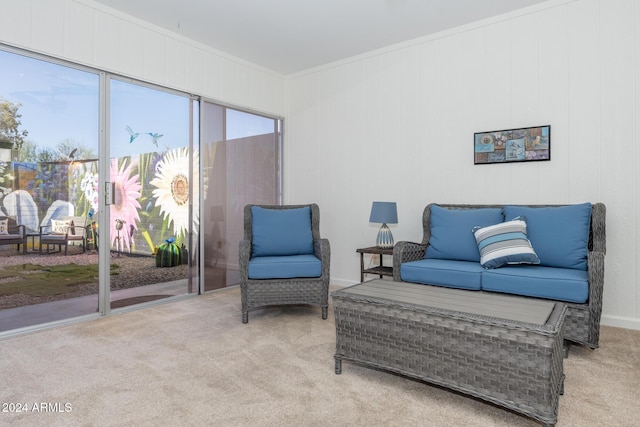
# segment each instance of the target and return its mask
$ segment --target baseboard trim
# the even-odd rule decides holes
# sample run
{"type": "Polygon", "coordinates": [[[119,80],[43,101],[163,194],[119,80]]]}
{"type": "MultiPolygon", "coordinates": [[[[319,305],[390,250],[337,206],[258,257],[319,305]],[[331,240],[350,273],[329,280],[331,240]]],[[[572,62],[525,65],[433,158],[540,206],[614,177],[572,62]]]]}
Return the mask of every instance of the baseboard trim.
{"type": "Polygon", "coordinates": [[[640,330],[640,319],[620,316],[608,315],[603,314],[601,318],[601,325],[616,327],[635,330],[640,330]]]}

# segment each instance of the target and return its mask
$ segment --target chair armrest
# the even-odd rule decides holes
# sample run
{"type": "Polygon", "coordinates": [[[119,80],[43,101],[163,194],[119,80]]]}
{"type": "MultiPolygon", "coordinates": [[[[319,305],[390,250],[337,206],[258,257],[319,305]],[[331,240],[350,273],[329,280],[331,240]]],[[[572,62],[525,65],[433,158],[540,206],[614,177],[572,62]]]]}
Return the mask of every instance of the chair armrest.
{"type": "Polygon", "coordinates": [[[330,245],[329,240],[325,238],[321,238],[321,239],[314,241],[314,254],[322,261],[323,265],[325,262],[330,263],[330,245]]]}
{"type": "Polygon", "coordinates": [[[401,241],[396,243],[393,250],[393,281],[401,281],[400,274],[400,267],[402,263],[418,260],[424,258],[426,249],[426,245],[418,243],[405,241],[401,241]]]}
{"type": "Polygon", "coordinates": [[[22,225],[18,225],[18,230],[20,235],[22,239],[25,239],[26,237],[26,226],[22,225]]]}
{"type": "Polygon", "coordinates": [[[328,287],[328,283],[330,271],[330,241],[326,238],[322,238],[314,241],[314,254],[321,260],[322,266],[322,277],[326,278],[325,282],[328,287]]]}
{"type": "Polygon", "coordinates": [[[82,236],[86,238],[90,233],[90,224],[87,224],[83,226],[73,226],[75,234],[78,235],[78,230],[82,236]]]}
{"type": "Polygon", "coordinates": [[[241,279],[241,283],[245,283],[248,277],[248,265],[251,255],[251,242],[248,240],[241,240],[239,243],[239,267],[241,279]]]}
{"type": "MultiPolygon", "coordinates": [[[[596,348],[599,340],[599,336],[603,296],[604,274],[604,263],[605,253],[601,251],[590,251],[588,254],[588,274],[589,296],[588,304],[589,314],[588,318],[589,322],[589,336],[588,341],[595,344],[596,348]]],[[[594,344],[589,345],[593,347],[594,344]]]]}

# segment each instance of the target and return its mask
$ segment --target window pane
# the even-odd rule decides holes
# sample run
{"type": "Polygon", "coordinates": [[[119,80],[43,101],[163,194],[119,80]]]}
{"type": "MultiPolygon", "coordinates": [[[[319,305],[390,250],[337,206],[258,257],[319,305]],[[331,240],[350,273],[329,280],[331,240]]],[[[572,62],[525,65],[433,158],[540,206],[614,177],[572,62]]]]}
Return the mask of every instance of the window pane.
{"type": "Polygon", "coordinates": [[[10,280],[0,285],[0,331],[55,321],[96,312],[98,305],[98,262],[90,236],[81,225],[89,221],[89,215],[97,202],[99,123],[99,74],[93,73],[11,52],[0,50],[0,191],[0,217],[9,216],[26,230],[26,245],[0,245],[0,266],[3,276],[10,276],[10,280]],[[54,236],[59,244],[40,244],[53,232],[52,221],[69,219],[74,219],[74,227],[61,226],[60,230],[67,232],[61,237],[54,236]]]}
{"type": "MultiPolygon", "coordinates": [[[[104,228],[108,233],[113,254],[112,265],[136,264],[135,268],[111,278],[112,308],[188,292],[188,266],[181,259],[190,252],[190,234],[192,227],[191,206],[194,197],[199,195],[199,183],[190,179],[191,163],[198,164],[198,150],[191,149],[191,102],[189,98],[139,85],[112,79],[110,86],[110,142],[111,162],[110,181],[115,184],[114,203],[110,207],[110,224],[104,228]]],[[[193,220],[197,228],[197,209],[193,220]]]]}

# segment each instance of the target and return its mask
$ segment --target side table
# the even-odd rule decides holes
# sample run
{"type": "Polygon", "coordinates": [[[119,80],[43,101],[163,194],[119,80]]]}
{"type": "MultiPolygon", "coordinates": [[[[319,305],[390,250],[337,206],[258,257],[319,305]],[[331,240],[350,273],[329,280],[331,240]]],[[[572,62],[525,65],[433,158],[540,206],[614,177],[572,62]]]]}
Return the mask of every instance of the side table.
{"type": "Polygon", "coordinates": [[[372,247],[362,248],[357,249],[356,253],[360,253],[361,269],[361,277],[360,281],[364,283],[364,278],[365,274],[374,274],[379,275],[380,279],[384,276],[393,276],[393,266],[384,266],[383,261],[383,255],[393,255],[393,248],[380,248],[376,246],[372,247]],[[364,254],[376,254],[380,256],[380,261],[379,265],[369,268],[365,269],[364,264],[364,254]]]}

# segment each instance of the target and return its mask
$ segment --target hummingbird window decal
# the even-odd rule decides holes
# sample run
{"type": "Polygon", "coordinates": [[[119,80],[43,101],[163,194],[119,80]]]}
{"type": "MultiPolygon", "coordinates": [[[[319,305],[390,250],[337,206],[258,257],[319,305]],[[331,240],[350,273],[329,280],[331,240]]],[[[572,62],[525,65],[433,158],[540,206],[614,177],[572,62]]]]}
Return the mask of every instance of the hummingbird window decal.
{"type": "MultiPolygon", "coordinates": [[[[162,137],[164,135],[162,134],[151,132],[146,132],[148,133],[143,133],[150,136],[154,145],[158,148],[158,139],[162,137]]],[[[125,128],[129,134],[130,138],[129,142],[132,143],[141,133],[133,131],[130,126],[127,125],[125,128]]]]}
{"type": "Polygon", "coordinates": [[[148,135],[151,136],[153,142],[156,147],[158,147],[158,139],[162,137],[164,135],[162,134],[148,132],[148,135]]]}
{"type": "Polygon", "coordinates": [[[139,133],[134,133],[132,129],[127,124],[126,129],[130,136],[130,141],[128,142],[132,143],[139,135],[139,133]]]}

